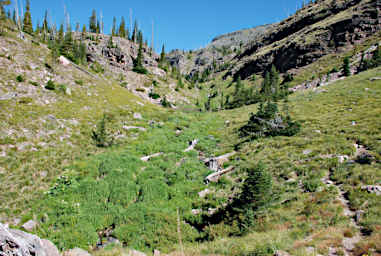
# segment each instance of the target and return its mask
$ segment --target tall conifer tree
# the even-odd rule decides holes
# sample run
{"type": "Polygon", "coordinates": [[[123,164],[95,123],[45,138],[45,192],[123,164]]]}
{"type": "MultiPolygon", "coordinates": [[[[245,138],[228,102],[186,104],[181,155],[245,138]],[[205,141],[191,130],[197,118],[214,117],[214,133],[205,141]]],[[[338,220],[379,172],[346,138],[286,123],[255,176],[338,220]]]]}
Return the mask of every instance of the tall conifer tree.
{"type": "Polygon", "coordinates": [[[33,30],[32,19],[30,9],[30,0],[27,0],[26,5],[26,10],[24,15],[23,28],[24,32],[29,34],[33,34],[33,30]]]}
{"type": "Polygon", "coordinates": [[[91,33],[96,33],[97,31],[97,20],[96,11],[94,10],[93,9],[92,14],[90,18],[89,25],[89,29],[91,33]]]}

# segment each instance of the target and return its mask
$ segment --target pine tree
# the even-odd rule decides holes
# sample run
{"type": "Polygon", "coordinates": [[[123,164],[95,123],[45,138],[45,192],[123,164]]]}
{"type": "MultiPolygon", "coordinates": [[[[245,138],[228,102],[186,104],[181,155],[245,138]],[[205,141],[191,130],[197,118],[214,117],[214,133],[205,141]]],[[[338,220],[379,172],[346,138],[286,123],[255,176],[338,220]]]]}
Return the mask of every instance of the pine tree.
{"type": "Polygon", "coordinates": [[[138,26],[137,22],[135,19],[134,28],[132,32],[132,35],[131,40],[136,43],[137,42],[138,26]]]}
{"type": "Polygon", "coordinates": [[[93,9],[92,14],[90,18],[89,25],[89,29],[91,33],[96,33],[97,31],[97,20],[96,11],[94,10],[93,9]]]}
{"type": "Polygon", "coordinates": [[[96,33],[99,34],[101,30],[100,23],[98,19],[96,29],[96,33]]]}
{"type": "Polygon", "coordinates": [[[351,58],[347,57],[345,59],[344,57],[343,65],[344,75],[347,76],[351,76],[350,63],[350,59],[351,58]]]}
{"type": "Polygon", "coordinates": [[[49,30],[48,16],[48,12],[46,9],[45,13],[44,20],[43,19],[42,29],[45,33],[49,32],[50,28],[49,30]]]}
{"type": "Polygon", "coordinates": [[[135,59],[133,71],[142,74],[146,74],[149,72],[144,68],[143,63],[143,44],[141,41],[139,44],[139,48],[137,58],[135,59]]]}
{"type": "Polygon", "coordinates": [[[118,33],[119,37],[125,38],[126,36],[126,25],[124,17],[122,17],[121,22],[120,24],[118,33]]]}
{"type": "Polygon", "coordinates": [[[69,24],[67,29],[61,49],[61,54],[65,56],[69,59],[73,61],[75,61],[73,48],[74,50],[74,45],[71,28],[69,24]]]}
{"type": "Polygon", "coordinates": [[[161,53],[160,58],[160,62],[162,65],[165,61],[166,54],[165,51],[165,45],[163,44],[161,53]]]}
{"type": "Polygon", "coordinates": [[[26,5],[26,11],[24,15],[23,28],[24,33],[33,34],[33,30],[32,19],[30,9],[30,0],[27,0],[26,5]]]}
{"type": "Polygon", "coordinates": [[[17,22],[16,18],[17,20],[16,15],[16,10],[15,9],[13,10],[12,21],[15,23],[13,24],[17,24],[17,22]]]}
{"type": "Polygon", "coordinates": [[[113,24],[112,29],[111,36],[116,36],[116,17],[114,17],[113,20],[113,24]]]}
{"type": "Polygon", "coordinates": [[[58,33],[58,41],[59,43],[63,42],[64,36],[64,25],[61,23],[58,33]]]}
{"type": "Polygon", "coordinates": [[[85,24],[84,24],[82,30],[82,32],[81,36],[82,40],[84,40],[86,36],[87,32],[87,29],[85,24]]]}

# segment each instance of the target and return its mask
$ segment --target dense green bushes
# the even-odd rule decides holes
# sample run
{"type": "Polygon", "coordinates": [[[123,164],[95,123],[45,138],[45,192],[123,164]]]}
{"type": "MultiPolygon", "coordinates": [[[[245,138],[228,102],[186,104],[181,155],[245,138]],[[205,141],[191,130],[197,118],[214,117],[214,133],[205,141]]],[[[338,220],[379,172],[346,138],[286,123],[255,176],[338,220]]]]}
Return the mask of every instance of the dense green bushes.
{"type": "Polygon", "coordinates": [[[270,101],[268,101],[265,106],[263,103],[260,104],[258,112],[255,114],[252,113],[249,120],[247,124],[240,128],[239,131],[241,137],[249,137],[250,140],[255,139],[262,137],[285,136],[292,136],[299,132],[300,128],[300,123],[293,121],[287,112],[284,116],[279,112],[277,104],[270,101]]]}
{"type": "MultiPolygon", "coordinates": [[[[183,152],[191,138],[201,138],[198,147],[207,154],[215,149],[218,141],[207,136],[211,123],[218,121],[211,115],[206,123],[199,115],[192,121],[172,116],[163,128],[152,128],[149,133],[142,134],[141,138],[124,149],[93,156],[86,160],[75,164],[65,171],[48,192],[44,201],[34,211],[44,219],[40,232],[50,239],[62,249],[66,248],[81,247],[86,249],[90,246],[95,246],[99,238],[97,233],[108,228],[114,229],[112,235],[131,248],[146,251],[153,248],[166,251],[173,247],[178,241],[177,228],[177,208],[179,208],[181,218],[192,209],[192,202],[198,198],[198,192],[205,188],[203,181],[209,172],[205,166],[199,161],[197,152],[183,152]],[[148,162],[141,161],[140,157],[157,152],[164,152],[165,154],[148,162]],[[189,126],[180,136],[176,136],[175,127],[184,123],[189,126]],[[175,164],[185,156],[186,160],[179,167],[175,164]]],[[[184,242],[193,241],[199,236],[198,231],[181,221],[181,229],[184,242]]]]}

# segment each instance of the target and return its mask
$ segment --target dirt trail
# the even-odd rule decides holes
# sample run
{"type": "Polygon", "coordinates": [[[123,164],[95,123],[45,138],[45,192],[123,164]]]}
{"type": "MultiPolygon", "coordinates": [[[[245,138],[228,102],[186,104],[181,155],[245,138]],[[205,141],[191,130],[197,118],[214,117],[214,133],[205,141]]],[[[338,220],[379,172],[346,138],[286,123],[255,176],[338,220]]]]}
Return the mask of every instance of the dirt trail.
{"type": "MultiPolygon", "coordinates": [[[[358,224],[356,220],[356,212],[350,209],[349,205],[349,201],[350,200],[346,199],[344,190],[342,189],[342,185],[339,185],[334,182],[330,179],[330,172],[329,174],[321,180],[328,186],[334,186],[337,188],[339,195],[338,193],[337,199],[340,201],[343,206],[344,212],[343,210],[344,215],[348,217],[350,220],[350,226],[355,228],[357,232],[356,233],[353,237],[344,237],[342,243],[344,251],[344,256],[349,256],[353,254],[353,250],[355,249],[355,245],[362,239],[361,234],[361,228],[358,224]]],[[[338,255],[336,249],[334,248],[329,248],[330,250],[329,255],[332,256],[338,255]]]]}

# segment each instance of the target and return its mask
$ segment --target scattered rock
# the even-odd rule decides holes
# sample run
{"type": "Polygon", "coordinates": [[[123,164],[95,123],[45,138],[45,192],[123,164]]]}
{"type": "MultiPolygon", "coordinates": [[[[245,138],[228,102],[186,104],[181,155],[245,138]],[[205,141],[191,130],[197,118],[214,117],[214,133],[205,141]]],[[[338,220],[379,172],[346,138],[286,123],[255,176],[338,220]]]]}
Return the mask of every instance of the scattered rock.
{"type": "Polygon", "coordinates": [[[73,95],[72,94],[71,90],[68,86],[65,90],[65,94],[69,96],[73,95]]]}
{"type": "Polygon", "coordinates": [[[41,173],[40,171],[40,176],[43,178],[47,177],[48,173],[47,171],[42,171],[41,173]]]}
{"type": "Polygon", "coordinates": [[[147,162],[148,161],[152,158],[157,157],[164,154],[165,153],[161,152],[155,154],[147,156],[141,158],[141,161],[147,162]]]}
{"type": "Polygon", "coordinates": [[[16,218],[13,220],[13,224],[16,226],[20,224],[21,220],[22,219],[16,218]]]}
{"type": "Polygon", "coordinates": [[[230,121],[228,120],[226,121],[225,122],[225,126],[228,127],[230,126],[230,121]]]}
{"type": "Polygon", "coordinates": [[[138,101],[136,103],[141,106],[144,106],[144,104],[138,101]]]}
{"type": "Polygon", "coordinates": [[[0,96],[0,100],[9,100],[13,98],[17,97],[17,93],[7,93],[7,94],[0,96]]]}
{"type": "Polygon", "coordinates": [[[199,192],[198,194],[200,198],[205,198],[207,194],[208,195],[211,191],[209,189],[205,189],[205,190],[199,192]]]}
{"type": "Polygon", "coordinates": [[[231,166],[225,169],[211,174],[205,178],[205,182],[207,183],[212,182],[218,182],[219,179],[224,175],[231,172],[235,169],[234,166],[231,166]]]}
{"type": "Polygon", "coordinates": [[[184,150],[184,152],[188,152],[194,149],[194,148],[198,143],[198,141],[200,140],[196,139],[194,140],[189,143],[189,147],[184,150]]]}
{"type": "Polygon", "coordinates": [[[154,256],[160,256],[161,254],[161,252],[160,251],[155,249],[154,252],[154,256]]]}
{"type": "Polygon", "coordinates": [[[64,56],[60,56],[59,59],[59,63],[64,66],[66,66],[70,65],[71,62],[65,57],[64,56]]]}
{"type": "Polygon", "coordinates": [[[42,244],[42,247],[46,253],[47,256],[60,256],[59,250],[57,248],[52,242],[48,240],[43,239],[41,240],[42,244]]]}
{"type": "Polygon", "coordinates": [[[29,221],[23,224],[22,227],[23,228],[28,231],[30,232],[34,230],[37,226],[38,224],[33,220],[29,220],[29,221]]]}
{"type": "Polygon", "coordinates": [[[191,213],[194,215],[198,215],[201,214],[202,210],[200,209],[192,209],[191,213]]]}
{"type": "Polygon", "coordinates": [[[381,195],[381,186],[372,185],[368,185],[366,186],[362,186],[361,189],[368,192],[369,193],[375,194],[377,195],[381,195]]]}
{"type": "Polygon", "coordinates": [[[312,150],[304,150],[303,153],[304,155],[308,155],[312,153],[312,150]]]}
{"type": "Polygon", "coordinates": [[[290,254],[286,253],[288,252],[278,250],[278,251],[275,252],[274,256],[290,256],[290,254]]]}
{"type": "Polygon", "coordinates": [[[133,117],[135,118],[133,119],[140,119],[138,120],[142,119],[142,115],[139,113],[134,113],[133,117]]]}
{"type": "Polygon", "coordinates": [[[352,126],[356,126],[356,122],[354,121],[352,121],[352,126]]]}
{"type": "Polygon", "coordinates": [[[381,80],[381,77],[373,77],[368,80],[373,81],[381,80]]]}
{"type": "Polygon", "coordinates": [[[0,249],[1,255],[5,255],[29,256],[58,256],[59,254],[57,248],[50,242],[46,240],[42,240],[38,237],[34,235],[18,230],[9,229],[7,226],[0,223],[0,249]]]}
{"type": "Polygon", "coordinates": [[[336,157],[338,157],[338,159],[339,163],[343,163],[348,160],[349,160],[349,156],[345,155],[341,155],[336,157]]]}
{"type": "Polygon", "coordinates": [[[182,132],[182,130],[177,129],[176,131],[176,135],[179,136],[182,132]]]}
{"type": "Polygon", "coordinates": [[[146,254],[138,251],[136,250],[130,250],[128,253],[129,256],[146,256],[146,254]]]}
{"type": "Polygon", "coordinates": [[[358,222],[356,223],[360,222],[362,217],[365,212],[363,210],[359,210],[355,212],[355,222],[358,222]]]}
{"type": "Polygon", "coordinates": [[[91,256],[91,254],[90,254],[86,251],[80,248],[76,248],[69,250],[65,252],[63,252],[62,256],[91,256]]]}
{"type": "Polygon", "coordinates": [[[125,130],[139,130],[144,132],[145,130],[146,132],[146,128],[134,126],[123,126],[122,128],[125,130]]]}

